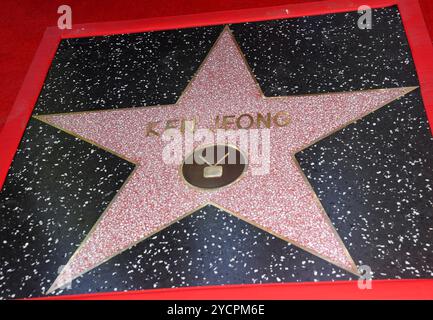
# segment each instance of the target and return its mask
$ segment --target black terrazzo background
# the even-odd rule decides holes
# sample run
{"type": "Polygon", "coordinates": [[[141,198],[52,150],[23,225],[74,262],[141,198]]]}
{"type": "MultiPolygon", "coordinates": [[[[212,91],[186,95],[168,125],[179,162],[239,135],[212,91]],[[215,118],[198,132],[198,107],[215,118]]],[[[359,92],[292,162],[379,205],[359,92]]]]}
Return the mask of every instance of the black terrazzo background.
{"type": "Polygon", "coordinates": [[[373,9],[373,22],[371,30],[358,28],[357,22],[361,14],[354,12],[332,14],[231,25],[234,34],[265,95],[270,96],[344,91],[419,85],[408,44],[397,6],[378,9],[373,9]]]}
{"type": "Polygon", "coordinates": [[[18,298],[42,295],[48,289],[58,273],[59,267],[65,265],[123,183],[133,168],[132,164],[32,118],[21,142],[5,183],[0,193],[0,298],[18,298]]]}
{"type": "Polygon", "coordinates": [[[92,292],[108,292],[129,290],[207,285],[265,283],[331,280],[347,280],[351,277],[344,271],[327,262],[265,232],[213,206],[207,206],[200,210],[172,225],[148,239],[144,240],[134,247],[117,256],[74,281],[69,289],[61,290],[55,294],[68,294],[92,292]]]}
{"type": "Polygon", "coordinates": [[[64,112],[109,109],[128,107],[164,104],[172,104],[176,102],[222,30],[221,25],[216,27],[196,28],[99,37],[68,39],[62,40],[56,54],[35,108],[35,114],[59,113],[64,112]]]}
{"type": "Polygon", "coordinates": [[[419,89],[411,93],[297,154],[296,156],[338,232],[356,263],[369,265],[374,273],[374,278],[433,278],[433,141],[419,89]]]}

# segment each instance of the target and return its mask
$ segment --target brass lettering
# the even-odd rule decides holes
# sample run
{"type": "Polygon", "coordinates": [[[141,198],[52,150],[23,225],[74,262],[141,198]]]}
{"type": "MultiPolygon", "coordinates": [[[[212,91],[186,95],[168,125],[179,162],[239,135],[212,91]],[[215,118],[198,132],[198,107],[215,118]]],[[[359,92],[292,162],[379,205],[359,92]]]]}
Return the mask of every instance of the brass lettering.
{"type": "Polygon", "coordinates": [[[152,135],[159,136],[159,134],[156,130],[155,132],[156,127],[160,122],[161,121],[157,121],[155,122],[149,122],[147,125],[146,136],[148,137],[152,135]]]}
{"type": "Polygon", "coordinates": [[[195,119],[190,120],[182,119],[181,122],[181,126],[180,130],[183,135],[188,128],[188,131],[193,132],[191,133],[195,132],[197,125],[197,120],[195,119]]]}
{"type": "Polygon", "coordinates": [[[178,121],[180,120],[174,119],[170,120],[167,120],[166,123],[165,130],[172,129],[174,129],[178,127],[178,121]]]}
{"type": "Polygon", "coordinates": [[[229,115],[231,116],[223,116],[222,125],[222,129],[226,130],[231,128],[228,127],[235,124],[235,121],[234,123],[235,116],[229,115]]]}
{"type": "Polygon", "coordinates": [[[243,114],[239,116],[236,121],[237,127],[239,129],[249,129],[253,126],[254,122],[254,120],[252,116],[248,114],[243,114]],[[242,124],[242,120],[243,118],[247,118],[248,124],[246,127],[243,127],[242,124]]]}
{"type": "Polygon", "coordinates": [[[261,123],[264,123],[265,127],[269,129],[271,126],[271,113],[267,113],[266,116],[266,120],[264,117],[261,113],[257,113],[257,128],[260,129],[261,127],[261,123]]]}
{"type": "Polygon", "coordinates": [[[287,126],[290,122],[290,118],[287,112],[283,111],[280,111],[275,114],[273,118],[273,121],[276,126],[281,127],[287,126]]]}

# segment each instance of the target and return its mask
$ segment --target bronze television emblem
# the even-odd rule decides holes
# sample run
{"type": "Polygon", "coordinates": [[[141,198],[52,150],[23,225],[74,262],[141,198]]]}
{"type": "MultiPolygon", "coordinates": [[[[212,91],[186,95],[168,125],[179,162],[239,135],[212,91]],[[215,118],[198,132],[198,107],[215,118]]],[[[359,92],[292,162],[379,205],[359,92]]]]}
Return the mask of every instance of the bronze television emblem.
{"type": "Polygon", "coordinates": [[[181,168],[181,175],[188,184],[194,187],[202,189],[215,189],[227,186],[241,178],[247,167],[247,160],[245,156],[240,150],[233,146],[227,145],[220,145],[217,144],[196,148],[190,155],[185,158],[181,168]]]}

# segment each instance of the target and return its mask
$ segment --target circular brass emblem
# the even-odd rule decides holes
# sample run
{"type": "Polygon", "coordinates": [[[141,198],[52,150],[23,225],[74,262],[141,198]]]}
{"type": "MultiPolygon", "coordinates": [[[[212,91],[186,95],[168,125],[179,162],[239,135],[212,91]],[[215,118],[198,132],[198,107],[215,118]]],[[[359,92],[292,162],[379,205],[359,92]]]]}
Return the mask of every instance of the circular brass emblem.
{"type": "Polygon", "coordinates": [[[242,152],[234,147],[227,145],[210,145],[212,146],[197,147],[184,161],[181,168],[181,173],[187,183],[195,187],[203,189],[214,189],[226,186],[238,180],[242,175],[246,169],[247,166],[246,159],[242,152]]]}

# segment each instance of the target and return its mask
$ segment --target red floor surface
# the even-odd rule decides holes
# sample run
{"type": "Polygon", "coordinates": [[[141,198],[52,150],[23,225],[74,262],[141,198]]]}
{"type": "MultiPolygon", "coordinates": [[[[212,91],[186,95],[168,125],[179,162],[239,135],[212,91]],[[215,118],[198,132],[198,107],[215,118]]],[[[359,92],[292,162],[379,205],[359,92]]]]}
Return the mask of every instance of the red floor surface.
{"type": "MultiPolygon", "coordinates": [[[[73,24],[107,21],[127,20],[163,16],[168,16],[257,7],[262,7],[294,3],[303,3],[314,2],[310,0],[217,0],[212,1],[194,0],[174,0],[168,1],[140,0],[94,0],[90,1],[70,0],[3,0],[1,5],[0,34],[0,77],[1,81],[0,92],[0,130],[21,86],[25,75],[46,27],[56,25],[58,16],[57,9],[59,5],[66,4],[71,6],[73,13],[73,24]]],[[[419,0],[423,11],[426,22],[429,27],[430,35],[433,39],[433,0],[419,0]]]]}

